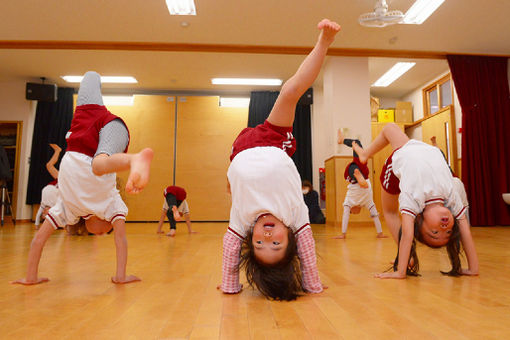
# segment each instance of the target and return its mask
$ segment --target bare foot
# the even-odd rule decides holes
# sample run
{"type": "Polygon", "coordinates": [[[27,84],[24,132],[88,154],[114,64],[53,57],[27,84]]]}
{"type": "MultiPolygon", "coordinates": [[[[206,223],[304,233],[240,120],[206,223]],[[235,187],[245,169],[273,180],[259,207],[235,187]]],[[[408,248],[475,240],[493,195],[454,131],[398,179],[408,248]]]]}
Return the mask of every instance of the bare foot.
{"type": "Polygon", "coordinates": [[[34,281],[28,281],[24,278],[22,279],[21,279],[9,282],[12,284],[33,285],[39,284],[42,283],[47,282],[50,280],[47,278],[38,278],[34,281]]]}
{"type": "Polygon", "coordinates": [[[197,231],[192,230],[188,232],[190,233],[188,234],[195,234],[199,232],[197,231]]]}
{"type": "Polygon", "coordinates": [[[144,189],[147,184],[149,180],[150,169],[150,165],[153,158],[153,150],[149,148],[146,148],[141,151],[133,156],[131,160],[131,164],[130,173],[125,188],[127,193],[134,194],[139,192],[144,189]]]}
{"type": "Polygon", "coordinates": [[[333,239],[346,239],[346,235],[345,233],[337,236],[334,236],[333,239]]]}
{"type": "Polygon", "coordinates": [[[174,237],[176,233],[176,230],[174,229],[170,229],[170,232],[165,235],[167,236],[174,237]]]}
{"type": "Polygon", "coordinates": [[[156,234],[157,233],[158,234],[162,234],[165,233],[161,230],[157,230],[156,234]]]}
{"type": "Polygon", "coordinates": [[[180,221],[181,220],[181,216],[179,212],[177,207],[175,206],[173,206],[172,209],[174,218],[176,221],[180,221]]]}
{"type": "Polygon", "coordinates": [[[353,150],[358,154],[360,162],[363,164],[366,164],[368,159],[368,158],[365,153],[365,151],[357,142],[353,141],[352,146],[353,150]]]}
{"type": "Polygon", "coordinates": [[[132,275],[129,275],[122,279],[118,279],[117,277],[111,277],[111,279],[112,283],[119,284],[125,284],[140,281],[142,280],[136,276],[132,275]]]}
{"type": "Polygon", "coordinates": [[[338,130],[337,139],[337,143],[339,144],[343,144],[344,138],[343,134],[342,133],[340,127],[338,130]]]}
{"type": "Polygon", "coordinates": [[[382,233],[378,233],[376,237],[379,238],[388,238],[388,236],[384,234],[381,232],[382,233]]]}
{"type": "Polygon", "coordinates": [[[323,43],[331,44],[334,40],[335,35],[340,31],[341,27],[340,25],[335,22],[331,21],[327,19],[323,19],[318,25],[318,29],[322,30],[322,31],[320,35],[319,40],[325,42],[323,43]]]}

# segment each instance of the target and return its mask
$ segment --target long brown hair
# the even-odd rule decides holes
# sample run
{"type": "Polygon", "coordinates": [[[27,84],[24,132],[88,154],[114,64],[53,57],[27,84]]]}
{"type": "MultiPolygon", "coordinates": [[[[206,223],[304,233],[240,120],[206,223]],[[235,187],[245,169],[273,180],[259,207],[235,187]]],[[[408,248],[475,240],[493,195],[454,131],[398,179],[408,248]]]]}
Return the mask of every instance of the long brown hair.
{"type": "MultiPolygon", "coordinates": [[[[441,271],[442,275],[455,276],[461,276],[461,266],[460,255],[461,251],[460,238],[460,230],[458,222],[455,218],[452,229],[452,233],[446,246],[447,253],[452,267],[450,271],[447,272],[441,271]]],[[[423,223],[423,214],[421,213],[416,216],[414,223],[414,236],[411,248],[408,267],[406,271],[408,276],[419,276],[418,272],[419,270],[419,262],[416,251],[416,240],[432,248],[440,248],[443,246],[434,246],[427,244],[424,240],[421,232],[421,228],[423,223]]],[[[399,246],[392,270],[397,271],[398,266],[399,246]]],[[[402,228],[399,229],[399,245],[402,235],[402,228]]]]}
{"type": "Polygon", "coordinates": [[[240,267],[245,269],[246,277],[249,284],[252,288],[256,288],[267,298],[288,301],[295,300],[303,290],[301,278],[300,264],[297,255],[297,245],[295,236],[291,229],[288,229],[288,245],[282,260],[275,264],[269,265],[261,263],[256,257],[252,240],[253,234],[252,230],[249,231],[243,242],[241,253],[240,267]]]}

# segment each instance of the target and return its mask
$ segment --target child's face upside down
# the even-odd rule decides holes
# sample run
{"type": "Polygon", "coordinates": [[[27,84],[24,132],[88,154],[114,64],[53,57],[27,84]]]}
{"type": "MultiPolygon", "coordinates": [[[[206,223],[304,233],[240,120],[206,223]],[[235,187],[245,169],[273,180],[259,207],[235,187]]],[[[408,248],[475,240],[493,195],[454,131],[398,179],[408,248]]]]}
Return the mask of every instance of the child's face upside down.
{"type": "Polygon", "coordinates": [[[451,235],[454,219],[449,209],[443,206],[436,204],[427,205],[423,212],[423,223],[420,231],[426,244],[432,246],[442,246],[448,243],[451,235]]]}
{"type": "Polygon", "coordinates": [[[288,244],[288,236],[289,230],[281,221],[271,214],[264,214],[259,217],[253,228],[253,236],[252,240],[256,258],[262,263],[270,265],[279,262],[285,255],[288,244]]]}

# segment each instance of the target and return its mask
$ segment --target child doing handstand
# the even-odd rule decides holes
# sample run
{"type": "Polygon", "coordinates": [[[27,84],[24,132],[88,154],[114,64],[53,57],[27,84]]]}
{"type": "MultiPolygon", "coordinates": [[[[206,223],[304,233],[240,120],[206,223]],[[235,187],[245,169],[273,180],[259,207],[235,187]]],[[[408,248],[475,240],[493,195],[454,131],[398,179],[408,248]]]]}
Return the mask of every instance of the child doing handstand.
{"type": "Polygon", "coordinates": [[[329,46],[340,29],[338,24],[325,19],[317,25],[321,32],[315,47],[305,59],[295,74],[284,84],[276,101],[266,121],[254,128],[247,128],[242,131],[233,144],[231,162],[227,175],[232,196],[232,203],[229,226],[223,240],[223,273],[222,284],[218,287],[225,293],[239,293],[243,287],[239,282],[239,264],[245,268],[248,284],[257,288],[264,296],[278,300],[294,300],[301,291],[316,293],[323,291],[316,265],[315,245],[309,222],[308,211],[303,199],[300,177],[294,164],[290,157],[295,151],[296,143],[292,135],[292,129],[296,105],[300,97],[313,83],[319,72],[329,46]]]}
{"type": "Polygon", "coordinates": [[[61,163],[59,174],[59,185],[60,195],[55,206],[51,208],[44,222],[33,238],[29,252],[27,273],[25,278],[12,282],[28,285],[46,282],[47,278],[38,277],[38,266],[44,245],[55,229],[63,227],[67,224],[75,224],[81,216],[85,219],[88,231],[97,234],[102,234],[114,228],[117,261],[116,274],[110,279],[115,283],[127,283],[141,280],[133,275],[126,275],[127,253],[127,243],[125,229],[125,217],[128,211],[116,187],[116,172],[130,170],[125,189],[128,193],[138,193],[148,184],[150,166],[153,156],[153,150],[146,148],[136,154],[126,154],[129,141],[129,133],[123,121],[108,111],[102,102],[100,76],[94,72],[87,72],[82,80],[78,94],[76,111],[66,138],[68,146],[61,163]]]}
{"type": "MultiPolygon", "coordinates": [[[[377,231],[377,238],[386,238],[387,236],[383,234],[381,223],[379,219],[379,214],[373,200],[373,193],[369,177],[369,170],[366,164],[360,162],[357,154],[353,149],[353,161],[346,166],[344,173],[344,178],[349,182],[345,198],[343,204],[344,209],[342,219],[342,234],[333,238],[341,239],[345,239],[349,220],[350,214],[359,214],[362,206],[368,209],[377,231]]],[[[355,142],[362,146],[359,140],[348,139],[344,138],[339,129],[338,134],[338,144],[344,144],[352,148],[352,143],[355,142]]]]}
{"type": "Polygon", "coordinates": [[[389,144],[394,150],[383,167],[380,178],[383,189],[381,194],[384,217],[394,239],[398,245],[398,251],[394,266],[394,272],[375,274],[379,278],[406,278],[406,274],[417,275],[419,264],[415,249],[415,239],[433,248],[446,247],[452,267],[451,271],[442,273],[453,276],[466,275],[478,275],[478,260],[475,247],[470,230],[470,226],[464,214],[466,209],[457,193],[453,188],[452,175],[440,151],[436,148],[420,141],[409,139],[397,125],[391,123],[385,125],[380,135],[365,149],[353,142],[353,148],[358,154],[361,162],[365,163],[373,155],[389,144]],[[462,243],[468,262],[468,269],[462,268],[459,256],[461,250],[460,243],[462,243]]]}
{"type": "Polygon", "coordinates": [[[187,194],[184,188],[176,186],[169,186],[165,189],[163,194],[165,198],[161,215],[157,230],[157,234],[163,233],[162,228],[166,216],[168,218],[170,225],[170,231],[166,235],[171,237],[175,236],[176,230],[176,221],[179,221],[183,215],[184,216],[188,229],[189,234],[197,232],[192,229],[189,207],[186,198],[187,194]]]}

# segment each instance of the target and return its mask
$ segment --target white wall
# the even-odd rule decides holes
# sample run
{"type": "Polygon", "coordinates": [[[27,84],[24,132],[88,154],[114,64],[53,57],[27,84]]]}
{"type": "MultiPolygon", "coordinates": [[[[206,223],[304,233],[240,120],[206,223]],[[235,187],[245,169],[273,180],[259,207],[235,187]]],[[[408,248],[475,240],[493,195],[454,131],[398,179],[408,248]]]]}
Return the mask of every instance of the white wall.
{"type": "Polygon", "coordinates": [[[22,121],[23,123],[19,171],[17,200],[16,219],[31,219],[31,206],[25,204],[26,200],[29,168],[29,159],[31,147],[35,115],[36,101],[29,101],[25,99],[25,80],[4,80],[0,82],[0,120],[5,121],[22,121]]]}

